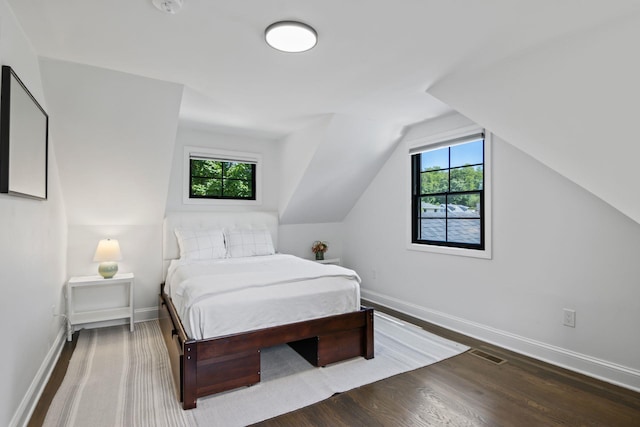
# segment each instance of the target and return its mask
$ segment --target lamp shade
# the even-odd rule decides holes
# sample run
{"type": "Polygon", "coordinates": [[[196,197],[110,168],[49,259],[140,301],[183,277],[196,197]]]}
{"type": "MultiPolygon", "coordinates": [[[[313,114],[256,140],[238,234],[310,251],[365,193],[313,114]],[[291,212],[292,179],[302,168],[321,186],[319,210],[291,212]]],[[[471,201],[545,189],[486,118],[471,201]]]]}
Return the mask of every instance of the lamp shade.
{"type": "Polygon", "coordinates": [[[93,261],[98,262],[105,262],[118,261],[122,259],[120,248],[118,241],[114,239],[104,239],[99,241],[94,257],[93,261]]]}

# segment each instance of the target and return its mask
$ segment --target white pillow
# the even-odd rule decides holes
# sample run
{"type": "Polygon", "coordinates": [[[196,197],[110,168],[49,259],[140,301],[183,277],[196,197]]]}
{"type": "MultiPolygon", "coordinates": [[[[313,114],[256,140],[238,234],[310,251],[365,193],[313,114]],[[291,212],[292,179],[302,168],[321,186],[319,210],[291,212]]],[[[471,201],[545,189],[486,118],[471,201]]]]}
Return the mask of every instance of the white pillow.
{"type": "Polygon", "coordinates": [[[269,230],[263,229],[234,229],[226,231],[226,239],[228,254],[231,258],[266,255],[271,255],[275,253],[271,236],[269,230]]]}
{"type": "Polygon", "coordinates": [[[219,229],[175,229],[175,233],[177,238],[180,250],[180,259],[214,259],[225,258],[227,255],[224,238],[223,230],[219,229]]]}

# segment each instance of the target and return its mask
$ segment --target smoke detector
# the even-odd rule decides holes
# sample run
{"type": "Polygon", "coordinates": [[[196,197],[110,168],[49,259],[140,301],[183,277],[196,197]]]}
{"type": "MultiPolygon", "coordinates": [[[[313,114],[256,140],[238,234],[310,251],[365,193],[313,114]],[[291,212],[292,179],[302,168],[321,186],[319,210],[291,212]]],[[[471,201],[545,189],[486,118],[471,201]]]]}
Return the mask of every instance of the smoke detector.
{"type": "Polygon", "coordinates": [[[164,12],[172,14],[176,13],[181,9],[183,4],[183,0],[152,0],[153,5],[158,9],[164,12]]]}

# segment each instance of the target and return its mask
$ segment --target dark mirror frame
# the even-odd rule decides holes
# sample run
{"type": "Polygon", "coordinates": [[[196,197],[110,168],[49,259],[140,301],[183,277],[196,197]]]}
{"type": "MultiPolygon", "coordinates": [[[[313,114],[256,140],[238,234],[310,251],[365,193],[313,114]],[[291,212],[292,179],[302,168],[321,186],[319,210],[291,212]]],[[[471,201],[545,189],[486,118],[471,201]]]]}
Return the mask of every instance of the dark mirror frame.
{"type": "Polygon", "coordinates": [[[0,107],[0,192],[9,194],[43,200],[47,200],[48,182],[48,115],[15,73],[11,67],[4,65],[2,69],[2,81],[0,107]]]}

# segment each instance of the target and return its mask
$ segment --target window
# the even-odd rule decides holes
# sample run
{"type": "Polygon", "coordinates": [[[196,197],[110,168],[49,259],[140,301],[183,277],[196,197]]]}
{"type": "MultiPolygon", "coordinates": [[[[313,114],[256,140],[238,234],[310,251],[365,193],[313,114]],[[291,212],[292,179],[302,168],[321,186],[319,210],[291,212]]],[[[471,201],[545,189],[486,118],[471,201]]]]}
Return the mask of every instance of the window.
{"type": "Polygon", "coordinates": [[[228,151],[196,147],[185,147],[184,180],[184,203],[191,204],[260,204],[260,164],[262,159],[260,154],[228,151]]]}
{"type": "Polygon", "coordinates": [[[485,191],[486,175],[486,147],[484,133],[475,133],[439,141],[432,144],[419,146],[410,150],[411,162],[411,244],[418,245],[485,251],[487,245],[486,236],[486,227],[487,203],[485,191]]]}
{"type": "Polygon", "coordinates": [[[256,200],[255,185],[255,176],[256,167],[255,163],[249,163],[236,161],[217,159],[190,157],[190,173],[189,196],[191,198],[230,199],[243,200],[256,200]]]}

